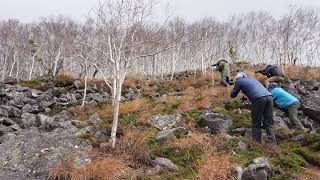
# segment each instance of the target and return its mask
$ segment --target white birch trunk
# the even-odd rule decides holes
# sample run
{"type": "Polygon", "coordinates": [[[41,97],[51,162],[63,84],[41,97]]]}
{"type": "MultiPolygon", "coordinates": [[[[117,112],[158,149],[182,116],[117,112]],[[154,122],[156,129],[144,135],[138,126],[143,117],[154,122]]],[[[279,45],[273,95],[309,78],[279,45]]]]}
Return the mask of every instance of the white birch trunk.
{"type": "Polygon", "coordinates": [[[13,72],[14,66],[16,62],[16,56],[17,52],[14,52],[13,61],[10,71],[9,76],[11,77],[13,72]]]}
{"type": "Polygon", "coordinates": [[[176,57],[174,53],[173,52],[172,63],[171,75],[170,80],[173,80],[175,71],[175,63],[176,65],[175,60],[176,62],[176,57]]]}
{"type": "Polygon", "coordinates": [[[85,72],[86,70],[85,79],[85,84],[83,97],[81,107],[81,109],[84,107],[86,99],[87,91],[87,86],[88,72],[87,65],[85,65],[85,72]]]}
{"type": "Polygon", "coordinates": [[[34,69],[35,59],[36,55],[37,55],[41,48],[41,46],[35,53],[32,57],[32,62],[29,74],[29,78],[28,79],[29,81],[32,80],[32,74],[34,69]]]}
{"type": "Polygon", "coordinates": [[[8,56],[8,52],[5,53],[3,68],[2,80],[6,79],[5,78],[6,70],[6,65],[8,56]]]}
{"type": "Polygon", "coordinates": [[[60,59],[61,51],[59,47],[58,52],[58,53],[56,57],[55,56],[54,66],[53,73],[53,77],[57,76],[56,75],[56,74],[58,63],[60,59]]]}

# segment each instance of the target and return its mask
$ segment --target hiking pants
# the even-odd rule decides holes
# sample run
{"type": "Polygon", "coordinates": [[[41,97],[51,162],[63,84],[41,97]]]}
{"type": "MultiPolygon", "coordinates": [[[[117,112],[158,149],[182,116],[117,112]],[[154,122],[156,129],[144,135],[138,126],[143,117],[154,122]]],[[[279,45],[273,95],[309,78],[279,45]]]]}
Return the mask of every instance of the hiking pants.
{"type": "Polygon", "coordinates": [[[275,134],[274,129],[273,108],[273,101],[272,96],[264,96],[266,97],[261,97],[255,100],[252,104],[252,133],[253,139],[259,143],[261,143],[261,123],[265,129],[267,134],[268,142],[272,144],[276,144],[275,134]]]}
{"type": "Polygon", "coordinates": [[[300,107],[300,103],[296,103],[298,104],[294,104],[288,107],[288,115],[290,120],[295,127],[295,128],[300,129],[304,129],[304,127],[301,123],[298,118],[298,110],[300,107]]]}

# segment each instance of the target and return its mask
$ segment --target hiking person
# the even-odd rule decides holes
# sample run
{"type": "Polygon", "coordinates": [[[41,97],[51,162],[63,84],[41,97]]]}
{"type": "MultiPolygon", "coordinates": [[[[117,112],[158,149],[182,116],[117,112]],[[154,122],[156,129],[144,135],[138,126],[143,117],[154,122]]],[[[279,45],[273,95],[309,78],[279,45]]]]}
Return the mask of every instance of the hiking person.
{"type": "Polygon", "coordinates": [[[220,72],[221,76],[221,81],[220,81],[222,85],[224,85],[226,87],[233,84],[230,78],[230,66],[227,60],[223,59],[219,59],[217,63],[213,64],[212,67],[215,67],[216,65],[216,70],[220,72]]]}
{"type": "Polygon", "coordinates": [[[243,72],[239,72],[235,78],[235,84],[230,97],[235,98],[241,90],[246,95],[252,104],[251,106],[252,118],[252,135],[254,140],[261,143],[261,123],[263,123],[263,126],[266,130],[267,135],[268,139],[268,142],[272,144],[276,144],[275,134],[274,130],[273,107],[273,101],[271,93],[258,81],[254,79],[249,77],[243,72]]]}
{"type": "Polygon", "coordinates": [[[294,128],[301,130],[305,130],[304,126],[302,125],[298,118],[298,110],[300,107],[300,101],[295,97],[287,92],[278,85],[279,84],[274,83],[270,83],[269,87],[268,87],[273,97],[273,100],[276,106],[277,107],[287,113],[289,118],[291,122],[294,126],[294,128]]]}
{"type": "Polygon", "coordinates": [[[264,69],[257,71],[255,71],[255,73],[259,73],[268,77],[268,79],[264,81],[265,87],[268,87],[270,83],[283,83],[284,81],[284,74],[280,68],[275,65],[267,65],[264,69]]]}

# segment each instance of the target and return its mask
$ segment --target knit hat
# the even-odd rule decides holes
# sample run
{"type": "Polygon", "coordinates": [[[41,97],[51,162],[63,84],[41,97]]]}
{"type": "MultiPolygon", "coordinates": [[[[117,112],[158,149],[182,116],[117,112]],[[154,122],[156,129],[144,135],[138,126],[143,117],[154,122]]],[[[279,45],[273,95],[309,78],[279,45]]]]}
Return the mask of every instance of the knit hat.
{"type": "Polygon", "coordinates": [[[235,80],[238,80],[240,78],[244,78],[248,77],[243,71],[239,71],[241,72],[237,73],[236,77],[235,75],[235,80]]]}

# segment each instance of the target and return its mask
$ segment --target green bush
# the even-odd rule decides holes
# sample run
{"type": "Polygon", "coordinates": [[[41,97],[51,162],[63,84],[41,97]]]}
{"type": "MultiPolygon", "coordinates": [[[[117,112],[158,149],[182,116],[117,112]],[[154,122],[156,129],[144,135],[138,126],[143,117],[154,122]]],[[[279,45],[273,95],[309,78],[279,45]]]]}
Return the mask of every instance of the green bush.
{"type": "Polygon", "coordinates": [[[298,148],[293,151],[303,157],[306,161],[313,165],[320,167],[320,156],[314,152],[311,151],[305,148],[298,148]]]}
{"type": "Polygon", "coordinates": [[[279,156],[275,158],[275,164],[280,166],[281,168],[294,173],[298,173],[302,171],[303,169],[300,167],[304,167],[308,164],[307,163],[300,155],[294,153],[291,153],[284,155],[279,155],[279,156]]]}
{"type": "Polygon", "coordinates": [[[120,124],[123,125],[130,125],[128,124],[132,125],[135,125],[137,120],[135,116],[134,115],[130,115],[122,118],[120,118],[120,124]]]}

